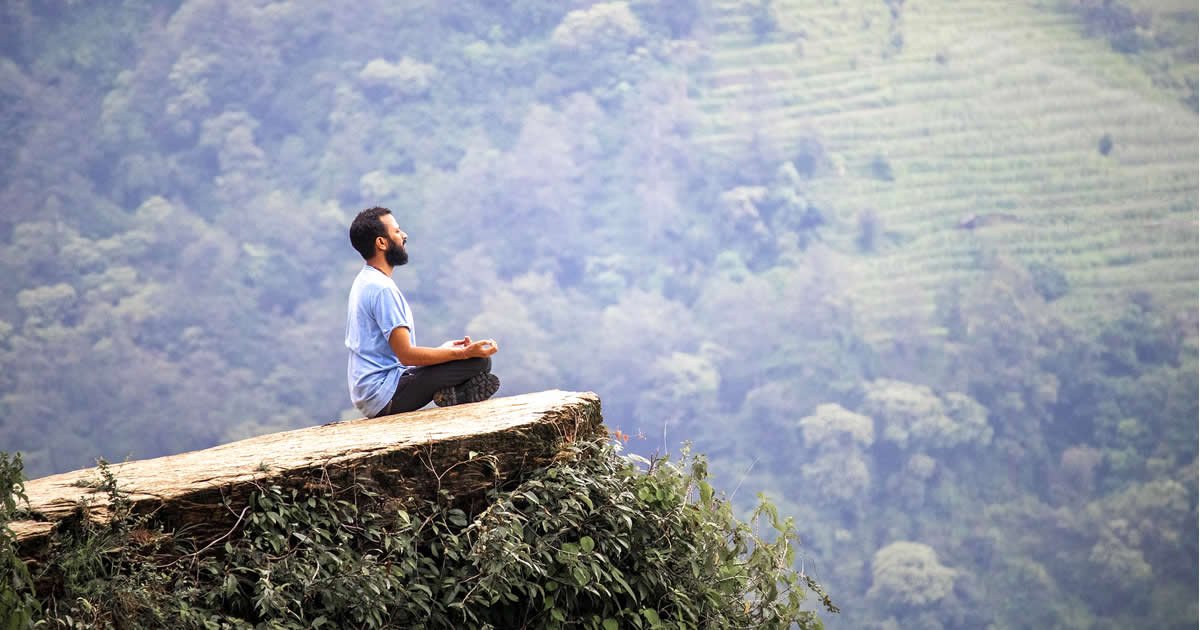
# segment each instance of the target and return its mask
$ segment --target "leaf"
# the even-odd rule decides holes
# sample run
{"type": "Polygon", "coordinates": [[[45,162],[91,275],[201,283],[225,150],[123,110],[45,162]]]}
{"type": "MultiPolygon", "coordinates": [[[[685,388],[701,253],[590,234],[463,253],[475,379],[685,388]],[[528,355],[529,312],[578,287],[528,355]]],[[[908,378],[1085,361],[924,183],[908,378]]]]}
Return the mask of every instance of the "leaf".
{"type": "Polygon", "coordinates": [[[583,536],[579,541],[580,546],[585,553],[590,552],[594,549],[595,543],[593,539],[589,536],[583,536]]]}
{"type": "Polygon", "coordinates": [[[650,461],[644,457],[633,453],[629,453],[631,454],[625,455],[626,459],[642,465],[648,466],[650,465],[650,461]]]}
{"type": "Polygon", "coordinates": [[[614,619],[610,618],[606,618],[603,622],[603,626],[604,630],[618,630],[620,624],[614,619]]]}
{"type": "Polygon", "coordinates": [[[636,597],[636,594],[628,583],[619,573],[614,570],[614,572],[612,575],[613,580],[619,584],[631,597],[636,597]]]}
{"type": "Polygon", "coordinates": [[[589,583],[590,577],[585,569],[581,566],[577,566],[572,569],[572,574],[576,581],[581,587],[589,583]]]}
{"type": "Polygon", "coordinates": [[[662,622],[657,612],[652,609],[647,608],[641,610],[642,616],[650,623],[652,627],[656,627],[662,625],[662,622]]]}

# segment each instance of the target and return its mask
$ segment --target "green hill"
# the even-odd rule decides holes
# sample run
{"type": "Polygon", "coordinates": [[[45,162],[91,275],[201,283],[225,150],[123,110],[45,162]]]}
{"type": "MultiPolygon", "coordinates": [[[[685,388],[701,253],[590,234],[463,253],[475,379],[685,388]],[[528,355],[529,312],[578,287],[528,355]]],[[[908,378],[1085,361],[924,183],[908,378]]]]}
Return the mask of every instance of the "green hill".
{"type": "MultiPolygon", "coordinates": [[[[1119,293],[1143,289],[1180,312],[1194,312],[1197,287],[1197,114],[1156,82],[1135,57],[1117,52],[1104,37],[1088,37],[1078,14],[1049,2],[1013,1],[962,2],[927,0],[900,2],[894,18],[887,3],[780,1],[770,5],[777,28],[759,37],[754,26],[764,4],[723,0],[714,8],[710,64],[700,76],[704,121],[699,141],[714,151],[738,155],[758,136],[767,149],[787,158],[815,139],[823,146],[824,166],[811,183],[810,196],[835,219],[827,240],[842,254],[850,291],[868,339],[884,340],[904,321],[926,322],[933,313],[939,291],[980,271],[976,259],[981,252],[1001,253],[1063,273],[1071,288],[1056,304],[1071,317],[1093,318],[1119,293]],[[874,212],[881,236],[875,255],[857,256],[855,237],[860,213],[874,212]],[[959,226],[974,214],[983,223],[972,230],[959,226]]],[[[1156,23],[1174,25],[1180,14],[1161,7],[1156,23]]]]}

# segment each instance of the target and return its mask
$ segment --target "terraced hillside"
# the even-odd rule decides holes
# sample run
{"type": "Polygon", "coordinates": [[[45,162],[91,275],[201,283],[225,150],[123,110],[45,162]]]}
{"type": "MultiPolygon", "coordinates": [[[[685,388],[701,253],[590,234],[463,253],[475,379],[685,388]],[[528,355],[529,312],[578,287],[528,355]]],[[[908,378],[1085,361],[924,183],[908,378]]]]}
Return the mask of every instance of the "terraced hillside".
{"type": "Polygon", "coordinates": [[[1177,97],[1155,86],[1148,73],[1101,38],[1084,36],[1078,16],[1047,0],[775,0],[776,30],[755,33],[760,2],[716,0],[710,65],[699,80],[705,121],[699,140],[712,151],[740,153],[754,141],[787,157],[806,139],[820,139],[829,163],[811,182],[811,195],[836,218],[826,239],[847,256],[848,280],[864,329],[873,340],[887,339],[900,321],[928,323],[939,289],[977,273],[979,252],[1006,253],[1027,264],[1040,263],[1062,270],[1071,290],[1055,303],[1065,314],[1082,318],[1099,314],[1115,295],[1135,288],[1147,290],[1182,313],[1195,313],[1197,296],[1197,115],[1177,97]],[[865,211],[875,212],[881,236],[873,254],[860,256],[855,244],[857,218],[865,211]]]}

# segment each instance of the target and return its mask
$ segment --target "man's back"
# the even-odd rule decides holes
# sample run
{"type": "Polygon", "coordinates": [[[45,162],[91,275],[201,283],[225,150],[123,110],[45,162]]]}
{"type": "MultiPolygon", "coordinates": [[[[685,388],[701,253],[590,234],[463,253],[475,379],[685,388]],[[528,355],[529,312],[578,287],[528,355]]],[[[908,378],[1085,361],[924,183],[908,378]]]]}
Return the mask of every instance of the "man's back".
{"type": "Polygon", "coordinates": [[[389,345],[388,338],[392,330],[399,326],[408,328],[410,337],[415,340],[415,331],[407,302],[390,277],[368,265],[364,265],[355,279],[350,292],[348,305],[345,344],[349,351],[348,374],[351,398],[357,408],[368,417],[378,414],[390,400],[405,367],[399,360],[389,345]]]}

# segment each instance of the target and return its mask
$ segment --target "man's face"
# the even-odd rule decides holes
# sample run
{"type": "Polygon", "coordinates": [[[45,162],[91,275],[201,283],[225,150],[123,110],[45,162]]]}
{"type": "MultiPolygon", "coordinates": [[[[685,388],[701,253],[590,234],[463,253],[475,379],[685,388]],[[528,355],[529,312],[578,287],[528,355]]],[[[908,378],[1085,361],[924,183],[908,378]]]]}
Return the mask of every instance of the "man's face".
{"type": "Polygon", "coordinates": [[[393,215],[389,214],[380,218],[388,234],[388,244],[385,253],[385,258],[388,264],[394,267],[402,266],[408,262],[408,256],[405,246],[407,239],[407,234],[400,229],[393,215]]]}

